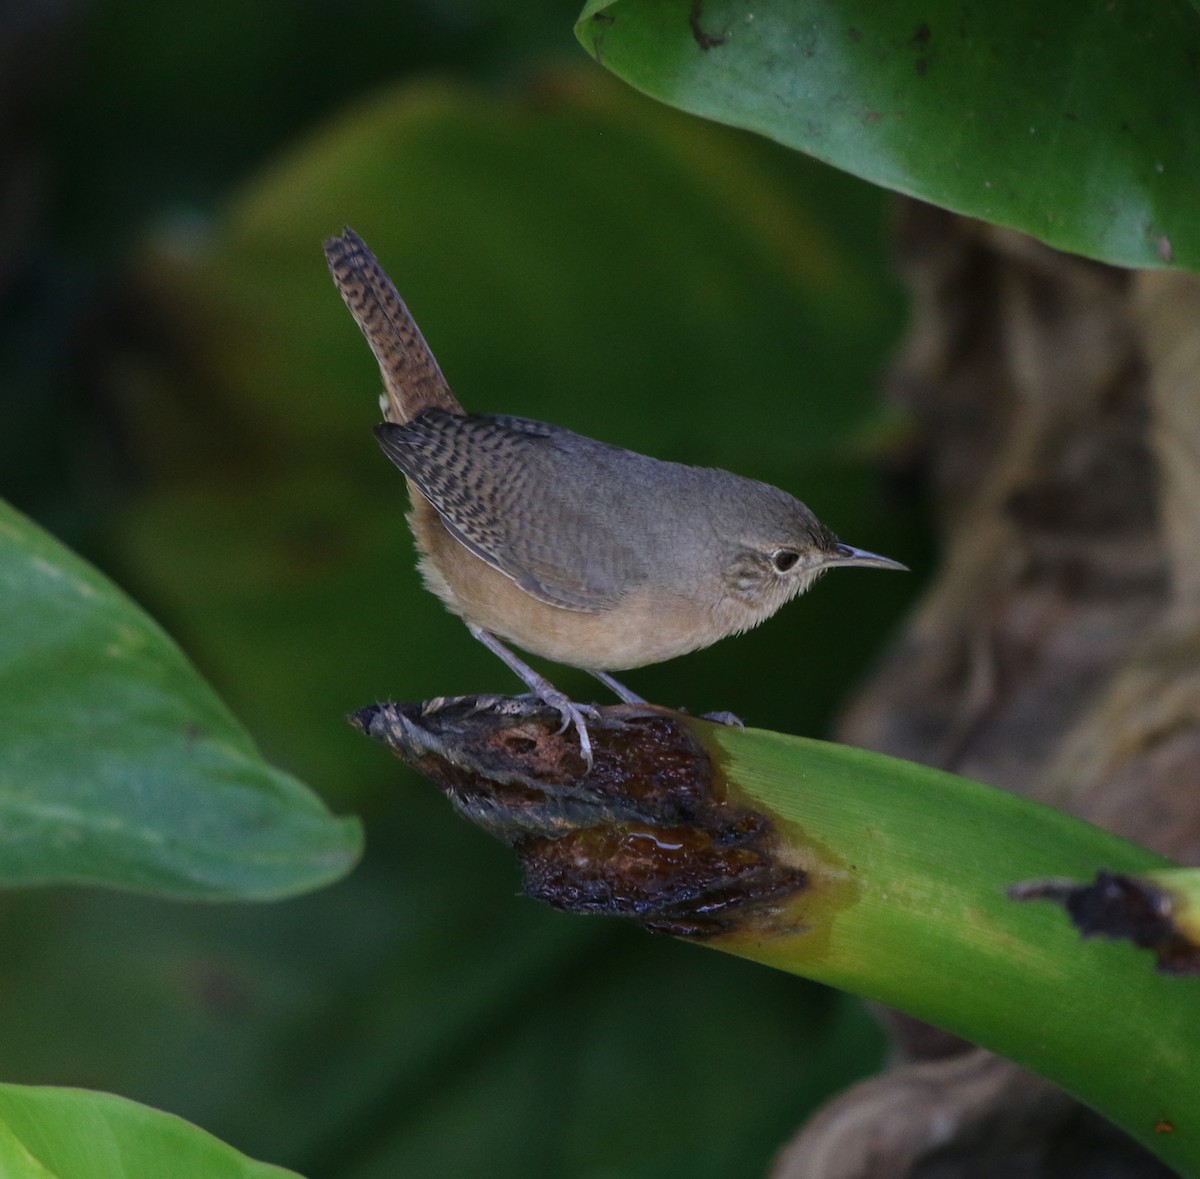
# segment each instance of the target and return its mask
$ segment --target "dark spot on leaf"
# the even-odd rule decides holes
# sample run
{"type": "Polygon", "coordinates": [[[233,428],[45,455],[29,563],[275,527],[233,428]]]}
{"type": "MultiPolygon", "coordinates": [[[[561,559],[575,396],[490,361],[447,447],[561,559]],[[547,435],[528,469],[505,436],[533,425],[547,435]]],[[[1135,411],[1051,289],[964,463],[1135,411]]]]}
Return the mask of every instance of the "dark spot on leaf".
{"type": "Polygon", "coordinates": [[[931,29],[927,23],[922,22],[916,29],[911,40],[914,44],[923,45],[928,43],[931,38],[931,29]]]}
{"type": "Polygon", "coordinates": [[[1025,882],[1009,889],[1009,896],[1018,900],[1051,900],[1061,904],[1084,937],[1100,936],[1131,941],[1136,945],[1155,953],[1159,970],[1165,973],[1200,974],[1200,947],[1175,921],[1175,899],[1172,893],[1149,880],[1125,874],[1100,871],[1091,885],[1055,880],[1025,882]]]}
{"type": "Polygon", "coordinates": [[[696,44],[706,52],[725,43],[727,37],[713,35],[705,32],[701,26],[703,0],[691,0],[689,15],[689,26],[696,44]]]}
{"type": "Polygon", "coordinates": [[[928,63],[925,59],[921,58],[916,60],[915,65],[916,72],[920,76],[925,76],[928,69],[928,63]]]}
{"type": "Polygon", "coordinates": [[[851,40],[857,43],[862,41],[863,35],[861,31],[855,27],[851,27],[848,31],[848,34],[851,40]]]}
{"type": "Polygon", "coordinates": [[[615,15],[605,11],[599,11],[593,14],[592,19],[594,23],[601,23],[611,25],[615,23],[615,15]]]}

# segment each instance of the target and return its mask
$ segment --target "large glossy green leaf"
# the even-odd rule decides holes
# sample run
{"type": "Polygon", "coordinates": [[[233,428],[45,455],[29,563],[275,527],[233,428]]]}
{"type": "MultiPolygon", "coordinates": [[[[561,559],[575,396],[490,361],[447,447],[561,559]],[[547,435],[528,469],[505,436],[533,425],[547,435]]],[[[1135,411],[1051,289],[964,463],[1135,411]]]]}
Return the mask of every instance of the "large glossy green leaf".
{"type": "Polygon", "coordinates": [[[110,1094],[78,1089],[5,1085],[0,1085],[0,1174],[6,1179],[147,1179],[152,1176],[206,1179],[286,1179],[296,1173],[249,1159],[211,1135],[182,1119],[110,1094]]]}
{"type": "Polygon", "coordinates": [[[0,502],[0,884],[12,886],[70,881],[142,889],[180,897],[241,898],[281,896],[326,883],[347,871],[358,853],[358,827],[354,820],[334,818],[304,785],[264,764],[248,737],[163,631],[110,582],[9,506],[0,502]]]}
{"type": "Polygon", "coordinates": [[[697,115],[757,131],[878,184],[980,218],[1023,230],[1059,247],[1127,266],[1160,266],[1167,262],[1200,269],[1200,220],[1194,215],[1200,184],[1200,103],[1197,99],[1200,17],[1181,0],[1063,0],[1055,5],[1031,0],[976,5],[962,0],[844,0],[769,0],[749,6],[732,0],[591,0],[577,24],[577,36],[599,62],[641,90],[697,115]]]}

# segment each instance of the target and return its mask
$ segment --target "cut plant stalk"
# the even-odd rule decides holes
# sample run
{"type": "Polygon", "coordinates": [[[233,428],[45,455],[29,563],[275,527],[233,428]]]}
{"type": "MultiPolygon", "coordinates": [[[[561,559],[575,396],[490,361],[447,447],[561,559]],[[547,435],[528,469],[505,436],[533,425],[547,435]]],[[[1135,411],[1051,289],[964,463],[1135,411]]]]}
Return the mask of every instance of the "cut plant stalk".
{"type": "Polygon", "coordinates": [[[1081,940],[1052,907],[1018,904],[1006,895],[1011,884],[1035,878],[1147,872],[1168,866],[1163,857],[1043,805],[934,769],[841,745],[705,723],[667,710],[630,704],[604,709],[592,728],[596,764],[589,774],[571,735],[558,733],[558,717],[530,698],[471,697],[365,708],[350,719],[434,781],[461,813],[511,845],[523,864],[526,892],[564,909],[617,915],[891,1005],[998,1053],[1052,1080],[1119,1125],[1184,1174],[1200,1176],[1200,1126],[1194,1112],[1200,1087],[1200,992],[1195,981],[1156,975],[1133,946],[1081,940]]]}

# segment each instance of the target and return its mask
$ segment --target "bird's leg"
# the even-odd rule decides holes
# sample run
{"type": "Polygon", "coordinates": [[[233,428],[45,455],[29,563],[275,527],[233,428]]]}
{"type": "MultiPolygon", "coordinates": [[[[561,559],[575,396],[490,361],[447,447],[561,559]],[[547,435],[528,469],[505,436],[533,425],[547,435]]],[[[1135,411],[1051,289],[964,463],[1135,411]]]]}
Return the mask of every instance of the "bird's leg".
{"type": "Polygon", "coordinates": [[[591,742],[585,721],[585,715],[598,716],[596,710],[590,706],[577,704],[526,664],[490,632],[468,623],[469,632],[508,666],[544,704],[560,713],[563,720],[559,733],[564,733],[573,723],[579,735],[581,753],[589,770],[594,766],[591,742]]]}
{"type": "MultiPolygon", "coordinates": [[[[630,704],[649,704],[646,700],[626,687],[610,675],[596,669],[587,668],[588,673],[597,679],[624,702],[630,704]]],[[[731,712],[722,710],[703,714],[701,718],[715,723],[742,728],[746,727],[741,719],[731,712]]]]}
{"type": "MultiPolygon", "coordinates": [[[[597,679],[624,702],[630,704],[649,704],[646,700],[627,688],[613,677],[599,670],[587,668],[588,673],[597,679]]],[[[722,710],[703,714],[701,718],[716,723],[741,728],[746,727],[741,719],[731,712],[722,710]]]]}
{"type": "Polygon", "coordinates": [[[632,704],[647,704],[646,700],[626,687],[614,678],[602,671],[590,668],[585,670],[604,685],[625,703],[632,704]]]}

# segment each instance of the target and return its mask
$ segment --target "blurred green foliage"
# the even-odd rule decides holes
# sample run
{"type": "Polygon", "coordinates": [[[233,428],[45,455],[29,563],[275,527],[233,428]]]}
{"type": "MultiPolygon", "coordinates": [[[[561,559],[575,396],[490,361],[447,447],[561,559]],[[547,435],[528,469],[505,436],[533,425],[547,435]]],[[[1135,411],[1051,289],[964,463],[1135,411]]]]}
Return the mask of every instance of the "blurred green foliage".
{"type": "MultiPolygon", "coordinates": [[[[755,1175],[808,1108],[874,1063],[881,1046],[870,1019],[848,1000],[760,968],[599,921],[571,920],[518,898],[511,860],[341,718],[369,701],[517,687],[419,585],[404,524],[404,483],[370,438],[379,377],[325,272],[319,242],[348,222],[364,235],[394,276],[466,406],[541,417],[666,458],[721,465],[787,486],[850,542],[919,564],[924,544],[914,505],[886,494],[879,446],[901,429],[880,412],[874,390],[902,317],[887,261],[884,200],[876,191],[771,144],[674,114],[624,90],[580,56],[561,5],[221,3],[189,11],[108,0],[58,17],[70,54],[50,54],[32,140],[47,180],[4,260],[0,490],[81,548],[145,604],[207,674],[270,758],[367,823],[367,859],[346,882],[302,899],[252,909],[188,906],[82,891],[8,895],[0,906],[0,1049],[6,1081],[99,1086],[186,1116],[244,1151],[314,1176],[755,1175]]],[[[837,572],[764,629],[675,663],[630,675],[630,686],[665,703],[734,710],[759,725],[819,734],[915,590],[916,579],[837,572]]],[[[588,699],[596,687],[578,674],[547,668],[557,684],[588,699]]]]}

